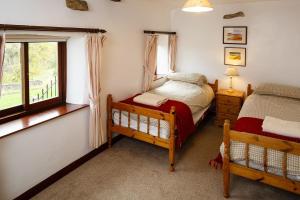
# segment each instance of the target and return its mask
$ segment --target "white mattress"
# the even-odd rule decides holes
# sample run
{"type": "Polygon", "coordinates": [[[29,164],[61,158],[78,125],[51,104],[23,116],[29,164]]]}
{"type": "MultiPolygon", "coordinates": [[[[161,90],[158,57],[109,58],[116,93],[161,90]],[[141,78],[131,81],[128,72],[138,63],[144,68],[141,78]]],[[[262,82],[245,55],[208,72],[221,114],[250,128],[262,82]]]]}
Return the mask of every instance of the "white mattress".
{"type": "MultiPolygon", "coordinates": [[[[169,124],[167,121],[161,120],[160,123],[160,137],[163,139],[167,139],[169,138],[170,132],[169,124]]],[[[149,131],[150,135],[154,136],[158,136],[158,120],[156,119],[150,118],[150,124],[149,131]]],[[[210,106],[200,110],[193,114],[193,119],[195,125],[199,120],[201,120],[207,110],[208,110],[210,106]]],[[[141,115],[140,118],[140,132],[147,134],[147,117],[141,115]]],[[[128,127],[128,112],[122,110],[121,115],[121,126],[124,127],[128,127]]],[[[137,115],[132,113],[130,115],[130,128],[136,130],[137,130],[137,115]]],[[[113,109],[113,121],[115,125],[120,125],[119,122],[119,118],[120,114],[119,110],[113,109]]]]}

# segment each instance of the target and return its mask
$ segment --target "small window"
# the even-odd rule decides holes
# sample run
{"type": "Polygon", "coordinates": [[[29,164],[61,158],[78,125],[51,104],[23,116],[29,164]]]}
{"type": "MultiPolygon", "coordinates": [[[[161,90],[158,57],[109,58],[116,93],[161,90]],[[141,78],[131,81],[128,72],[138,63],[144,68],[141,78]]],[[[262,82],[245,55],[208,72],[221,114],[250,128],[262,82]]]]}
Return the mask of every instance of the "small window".
{"type": "Polygon", "coordinates": [[[21,55],[21,44],[19,43],[7,43],[5,47],[5,53],[3,67],[2,88],[1,92],[0,103],[0,111],[15,107],[23,105],[23,99],[22,82],[22,78],[21,55]]]}
{"type": "Polygon", "coordinates": [[[156,75],[165,75],[169,73],[169,37],[170,36],[161,34],[160,36],[159,34],[157,45],[157,66],[156,75]]]}
{"type": "Polygon", "coordinates": [[[66,53],[66,42],[15,42],[11,43],[7,42],[5,46],[5,50],[3,71],[2,88],[0,100],[0,123],[7,120],[11,115],[22,115],[54,106],[65,103],[65,85],[66,53]]]}
{"type": "Polygon", "coordinates": [[[30,43],[29,46],[29,94],[30,104],[32,104],[55,98],[59,96],[58,79],[58,43],[54,42],[49,42],[47,43],[30,43]]]}

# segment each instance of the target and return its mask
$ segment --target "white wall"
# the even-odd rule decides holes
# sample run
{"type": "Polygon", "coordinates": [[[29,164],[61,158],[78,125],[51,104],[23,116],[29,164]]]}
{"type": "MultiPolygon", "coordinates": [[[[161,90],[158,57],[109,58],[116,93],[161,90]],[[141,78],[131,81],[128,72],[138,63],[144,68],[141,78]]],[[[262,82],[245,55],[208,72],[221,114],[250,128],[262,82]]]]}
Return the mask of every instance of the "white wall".
{"type": "Polygon", "coordinates": [[[172,29],[178,32],[179,37],[178,46],[178,58],[177,63],[179,71],[201,72],[207,75],[210,81],[217,79],[221,79],[221,87],[228,87],[228,79],[223,75],[226,68],[224,64],[224,46],[237,46],[235,45],[222,45],[222,36],[223,26],[237,25],[248,26],[247,64],[245,68],[239,67],[241,77],[234,79],[234,84],[237,89],[244,89],[249,82],[256,85],[262,82],[271,82],[282,83],[291,85],[300,86],[300,81],[299,76],[300,72],[299,63],[300,41],[300,23],[298,22],[300,18],[300,1],[296,0],[281,0],[277,1],[233,4],[225,4],[215,6],[215,11],[208,13],[194,14],[181,12],[180,10],[173,11],[171,19],[172,23],[172,29]],[[239,11],[243,11],[247,17],[228,20],[223,20],[223,15],[233,13],[239,11]]]}
{"type": "Polygon", "coordinates": [[[67,92],[66,99],[67,103],[80,104],[89,104],[88,95],[89,91],[88,90],[88,75],[87,62],[85,48],[85,43],[86,39],[85,34],[76,34],[68,39],[67,44],[67,92]]]}
{"type": "MultiPolygon", "coordinates": [[[[102,75],[102,104],[103,124],[105,129],[105,111],[106,95],[111,92],[116,101],[140,91],[143,71],[143,29],[170,30],[169,8],[160,1],[144,0],[125,0],[121,3],[117,3],[107,0],[88,0],[90,12],[73,11],[66,8],[64,0],[2,0],[0,10],[0,23],[57,26],[72,26],[108,29],[107,38],[105,44],[102,75]]],[[[58,119],[24,131],[0,140],[0,199],[10,199],[19,195],[65,166],[91,150],[88,146],[88,109],[71,114],[63,119],[58,119]]],[[[83,80],[86,73],[85,58],[83,51],[78,52],[70,51],[68,57],[68,80],[83,80]]],[[[82,81],[82,85],[68,85],[68,94],[76,93],[81,99],[73,99],[69,97],[69,101],[86,101],[85,92],[87,88],[86,83],[82,81]]],[[[77,48],[84,45],[78,40],[73,43],[77,48]]]]}
{"type": "Polygon", "coordinates": [[[89,110],[86,108],[34,127],[4,138],[0,140],[0,200],[11,199],[16,197],[34,186],[74,161],[91,151],[88,145],[88,139],[87,135],[89,114],[89,110]]]}

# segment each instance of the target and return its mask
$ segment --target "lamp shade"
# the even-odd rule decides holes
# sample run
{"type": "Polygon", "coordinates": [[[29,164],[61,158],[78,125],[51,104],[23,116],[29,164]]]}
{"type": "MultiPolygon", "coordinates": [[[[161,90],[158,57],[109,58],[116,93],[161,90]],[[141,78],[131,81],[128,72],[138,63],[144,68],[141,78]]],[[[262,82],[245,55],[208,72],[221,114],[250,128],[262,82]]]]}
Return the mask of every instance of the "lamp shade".
{"type": "Polygon", "coordinates": [[[231,76],[239,76],[238,70],[236,68],[232,67],[228,67],[226,70],[225,75],[233,77],[231,76]]]}
{"type": "Polygon", "coordinates": [[[213,9],[212,5],[211,4],[208,0],[187,0],[182,9],[182,11],[189,12],[205,12],[212,11],[213,9]]]}

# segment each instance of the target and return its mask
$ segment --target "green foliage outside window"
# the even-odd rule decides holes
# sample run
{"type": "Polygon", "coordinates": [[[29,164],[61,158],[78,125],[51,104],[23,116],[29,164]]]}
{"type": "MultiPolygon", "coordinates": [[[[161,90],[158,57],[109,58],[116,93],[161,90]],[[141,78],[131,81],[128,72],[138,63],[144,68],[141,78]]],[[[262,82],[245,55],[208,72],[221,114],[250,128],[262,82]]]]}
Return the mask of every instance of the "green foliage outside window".
{"type": "MultiPolygon", "coordinates": [[[[54,81],[58,74],[58,53],[57,42],[46,42],[42,43],[29,43],[29,66],[30,94],[30,99],[34,98],[41,93],[41,90],[54,81]]],[[[19,105],[21,105],[23,100],[22,87],[22,69],[21,65],[22,61],[21,50],[22,46],[21,43],[7,43],[5,47],[5,54],[3,71],[2,88],[2,93],[0,99],[0,110],[1,110],[19,105]]]]}

